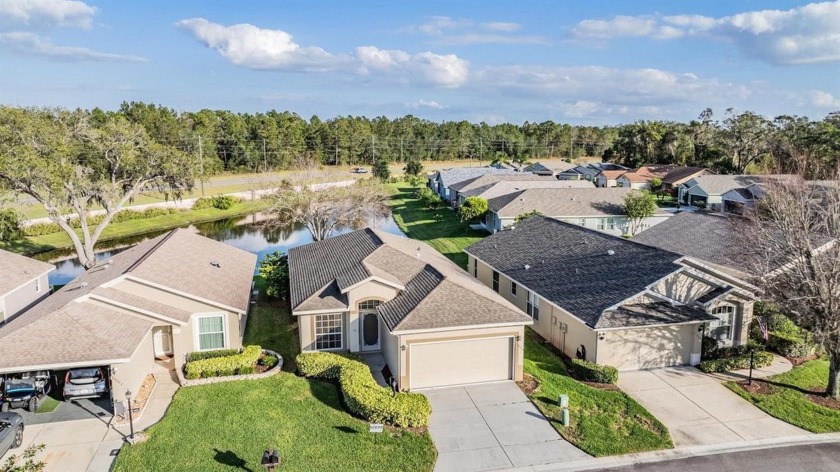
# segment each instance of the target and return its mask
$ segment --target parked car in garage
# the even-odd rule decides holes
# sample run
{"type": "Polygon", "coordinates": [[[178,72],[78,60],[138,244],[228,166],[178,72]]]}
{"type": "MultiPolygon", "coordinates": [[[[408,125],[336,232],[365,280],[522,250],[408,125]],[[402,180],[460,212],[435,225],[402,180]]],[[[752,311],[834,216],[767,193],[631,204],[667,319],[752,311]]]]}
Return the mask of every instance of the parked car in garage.
{"type": "Polygon", "coordinates": [[[107,393],[107,380],[104,369],[98,368],[84,368],[68,370],[65,376],[63,388],[63,396],[65,400],[80,398],[89,398],[100,397],[107,393]]]}
{"type": "Polygon", "coordinates": [[[22,444],[23,438],[24,425],[22,417],[16,413],[0,413],[0,458],[9,450],[16,448],[22,444]]]}
{"type": "Polygon", "coordinates": [[[11,408],[25,408],[32,412],[36,410],[41,399],[50,392],[52,383],[48,372],[43,371],[18,374],[2,379],[2,389],[0,389],[0,411],[6,412],[11,408]]]}

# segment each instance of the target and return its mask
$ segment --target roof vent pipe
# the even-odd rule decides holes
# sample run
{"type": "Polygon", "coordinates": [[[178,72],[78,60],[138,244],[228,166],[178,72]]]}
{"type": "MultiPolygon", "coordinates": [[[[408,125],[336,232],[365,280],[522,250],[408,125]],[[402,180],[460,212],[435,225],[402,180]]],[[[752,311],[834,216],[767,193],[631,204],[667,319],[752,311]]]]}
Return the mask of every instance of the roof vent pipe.
{"type": "Polygon", "coordinates": [[[613,256],[615,253],[615,251],[613,250],[608,250],[607,253],[609,256],[613,256]]]}

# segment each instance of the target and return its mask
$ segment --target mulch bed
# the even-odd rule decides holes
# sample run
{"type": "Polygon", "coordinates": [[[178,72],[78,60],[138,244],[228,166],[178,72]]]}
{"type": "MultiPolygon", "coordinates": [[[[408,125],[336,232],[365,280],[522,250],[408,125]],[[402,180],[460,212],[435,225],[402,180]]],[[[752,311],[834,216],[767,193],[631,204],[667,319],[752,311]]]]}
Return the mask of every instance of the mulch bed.
{"type": "Polygon", "coordinates": [[[791,362],[793,366],[798,366],[806,362],[820,358],[819,357],[819,356],[815,354],[805,357],[788,357],[787,359],[791,362]]]}
{"type": "Polygon", "coordinates": [[[534,377],[528,374],[523,374],[523,380],[516,382],[519,387],[526,395],[530,395],[539,388],[539,381],[534,377]]]}
{"type": "MultiPolygon", "coordinates": [[[[156,383],[156,380],[153,374],[149,374],[145,377],[144,381],[139,390],[133,397],[131,403],[132,412],[135,415],[141,412],[153,390],[156,383]]],[[[128,419],[128,412],[125,412],[125,415],[116,415],[120,420],[124,421],[128,419]]]]}
{"type": "Polygon", "coordinates": [[[824,407],[836,410],[840,410],[840,400],[834,399],[828,397],[823,393],[808,393],[804,395],[809,400],[814,403],[824,407]]]}
{"type": "Polygon", "coordinates": [[[737,383],[741,388],[748,392],[752,394],[760,394],[765,395],[774,393],[776,390],[773,386],[762,380],[754,379],[751,386],[748,381],[741,381],[737,383]]]}

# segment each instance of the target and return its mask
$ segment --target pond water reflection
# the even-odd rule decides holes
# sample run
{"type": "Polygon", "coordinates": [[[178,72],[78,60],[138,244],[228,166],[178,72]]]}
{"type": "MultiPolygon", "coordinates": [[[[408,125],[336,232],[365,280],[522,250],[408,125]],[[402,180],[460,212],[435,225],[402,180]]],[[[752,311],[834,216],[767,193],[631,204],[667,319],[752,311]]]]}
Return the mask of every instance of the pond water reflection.
{"type": "MultiPolygon", "coordinates": [[[[278,229],[269,228],[260,223],[260,215],[256,214],[242,218],[221,220],[194,225],[195,230],[202,235],[255,254],[260,261],[267,254],[280,250],[286,251],[290,248],[309,243],[313,240],[308,230],[301,226],[278,229]]],[[[79,262],[78,258],[74,257],[53,262],[56,268],[49,276],[50,285],[64,285],[83,272],[84,268],[79,262]]],[[[113,255],[144,240],[155,237],[162,233],[158,232],[125,240],[109,241],[111,248],[97,253],[98,260],[106,260],[113,255]]],[[[371,221],[369,226],[397,235],[404,235],[391,217],[385,217],[371,221]]],[[[58,252],[44,255],[45,259],[56,259],[67,255],[58,252]]],[[[346,233],[353,230],[349,228],[341,228],[336,234],[346,233]]]]}

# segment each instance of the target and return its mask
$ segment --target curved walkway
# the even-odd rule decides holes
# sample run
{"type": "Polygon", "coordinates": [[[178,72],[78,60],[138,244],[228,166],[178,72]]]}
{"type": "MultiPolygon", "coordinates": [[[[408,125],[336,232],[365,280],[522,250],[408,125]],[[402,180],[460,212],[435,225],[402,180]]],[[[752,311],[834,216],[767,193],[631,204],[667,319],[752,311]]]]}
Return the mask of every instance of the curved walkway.
{"type": "MultiPolygon", "coordinates": [[[[752,378],[757,379],[763,379],[775,375],[790,371],[793,367],[792,363],[788,359],[774,354],[774,361],[770,366],[762,368],[754,368],[752,374],[752,378]]],[[[729,372],[707,374],[710,376],[722,382],[748,380],[750,372],[748,368],[729,372]]]]}

